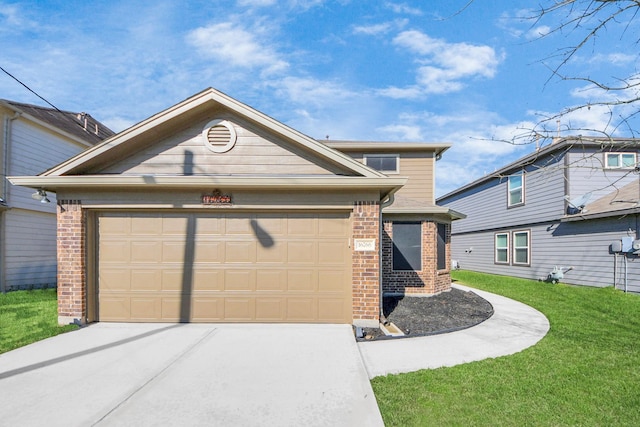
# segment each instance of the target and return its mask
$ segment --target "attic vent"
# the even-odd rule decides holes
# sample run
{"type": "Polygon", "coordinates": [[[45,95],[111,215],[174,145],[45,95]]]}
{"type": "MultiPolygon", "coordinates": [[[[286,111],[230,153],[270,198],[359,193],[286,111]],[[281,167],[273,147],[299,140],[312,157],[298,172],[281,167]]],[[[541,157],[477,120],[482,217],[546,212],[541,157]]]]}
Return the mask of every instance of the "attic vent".
{"type": "Polygon", "coordinates": [[[208,149],[216,153],[223,153],[229,151],[235,145],[237,137],[235,130],[232,124],[225,120],[213,120],[206,125],[202,133],[204,144],[208,149]]]}

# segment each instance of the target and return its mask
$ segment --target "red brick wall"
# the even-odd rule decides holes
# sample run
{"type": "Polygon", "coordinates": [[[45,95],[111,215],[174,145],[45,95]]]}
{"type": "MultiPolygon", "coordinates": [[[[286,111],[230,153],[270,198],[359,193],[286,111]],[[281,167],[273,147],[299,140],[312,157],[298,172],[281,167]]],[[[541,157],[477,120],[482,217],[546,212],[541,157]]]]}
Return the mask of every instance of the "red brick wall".
{"type": "Polygon", "coordinates": [[[352,265],[353,277],[352,284],[353,314],[354,324],[362,326],[377,326],[379,321],[380,305],[380,274],[379,251],[379,238],[380,210],[378,202],[356,202],[354,206],[352,226],[352,239],[376,239],[375,251],[356,251],[352,248],[352,265]]]}
{"type": "Polygon", "coordinates": [[[58,274],[57,279],[58,285],[58,320],[60,324],[66,324],[74,322],[84,322],[86,318],[85,255],[86,233],[85,234],[86,216],[79,201],[67,200],[59,200],[57,210],[57,242],[58,274]]]}
{"type": "Polygon", "coordinates": [[[395,294],[416,294],[433,295],[450,289],[451,285],[450,272],[450,226],[447,227],[445,270],[437,270],[437,223],[430,221],[422,221],[422,271],[393,271],[393,226],[392,221],[384,221],[382,237],[382,260],[383,292],[395,294]]]}

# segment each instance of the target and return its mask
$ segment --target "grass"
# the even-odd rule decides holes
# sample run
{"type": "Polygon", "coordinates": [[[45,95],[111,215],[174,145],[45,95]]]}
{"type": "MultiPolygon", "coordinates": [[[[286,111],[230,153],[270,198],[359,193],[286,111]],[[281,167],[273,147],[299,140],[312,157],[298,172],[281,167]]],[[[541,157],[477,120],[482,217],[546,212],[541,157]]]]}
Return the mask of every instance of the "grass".
{"type": "Polygon", "coordinates": [[[0,354],[31,343],[72,330],[77,329],[76,325],[58,326],[57,321],[57,302],[56,291],[52,289],[45,290],[17,291],[0,294],[0,354]]]}
{"type": "Polygon", "coordinates": [[[521,301],[543,312],[550,321],[551,330],[538,344],[514,355],[446,368],[375,378],[372,383],[386,426],[640,426],[640,297],[607,288],[578,287],[561,284],[556,285],[540,282],[457,270],[452,276],[460,283],[521,301]]]}

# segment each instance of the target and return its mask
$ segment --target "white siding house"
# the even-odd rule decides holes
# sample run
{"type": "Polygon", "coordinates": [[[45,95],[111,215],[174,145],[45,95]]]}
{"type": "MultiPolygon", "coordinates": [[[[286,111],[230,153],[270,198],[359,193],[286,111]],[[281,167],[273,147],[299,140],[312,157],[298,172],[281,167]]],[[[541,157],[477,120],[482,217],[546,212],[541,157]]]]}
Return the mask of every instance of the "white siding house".
{"type": "Polygon", "coordinates": [[[56,194],[47,194],[48,203],[33,198],[34,191],[28,188],[9,185],[6,176],[38,174],[84,150],[114,133],[87,114],[66,112],[0,99],[0,168],[2,179],[0,190],[0,291],[34,287],[54,286],[57,280],[56,255],[56,194]]]}

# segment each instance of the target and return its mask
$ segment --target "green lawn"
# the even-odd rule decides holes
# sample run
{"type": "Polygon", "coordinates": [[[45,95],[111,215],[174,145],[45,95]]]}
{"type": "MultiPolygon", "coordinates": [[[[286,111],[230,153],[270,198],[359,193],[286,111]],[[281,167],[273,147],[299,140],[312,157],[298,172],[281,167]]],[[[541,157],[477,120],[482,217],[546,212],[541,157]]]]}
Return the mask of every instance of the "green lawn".
{"type": "Polygon", "coordinates": [[[77,329],[76,325],[62,326],[57,325],[57,308],[56,291],[52,289],[47,290],[17,291],[0,294],[0,354],[5,352],[70,330],[77,329]]]}
{"type": "Polygon", "coordinates": [[[549,333],[536,345],[517,354],[453,367],[375,378],[372,383],[386,426],[640,426],[640,296],[622,293],[611,288],[574,287],[457,270],[452,277],[460,283],[505,296],[528,304],[546,315],[552,325],[549,333]]]}

